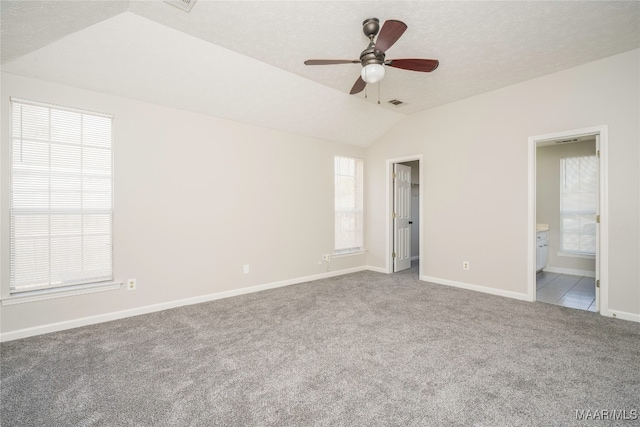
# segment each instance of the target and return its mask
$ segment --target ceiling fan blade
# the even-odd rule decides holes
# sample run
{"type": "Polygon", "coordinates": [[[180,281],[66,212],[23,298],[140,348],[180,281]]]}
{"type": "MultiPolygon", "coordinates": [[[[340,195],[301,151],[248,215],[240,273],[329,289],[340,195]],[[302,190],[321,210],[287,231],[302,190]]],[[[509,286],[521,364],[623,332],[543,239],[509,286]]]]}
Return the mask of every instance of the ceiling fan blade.
{"type": "Polygon", "coordinates": [[[439,64],[439,60],[427,59],[396,59],[385,61],[385,65],[392,67],[397,68],[415,71],[426,72],[430,72],[436,69],[439,64]]]}
{"type": "Polygon", "coordinates": [[[315,59],[313,60],[308,60],[304,61],[305,65],[330,65],[339,64],[356,63],[360,63],[360,60],[342,60],[320,59],[315,59]]]}
{"type": "Polygon", "coordinates": [[[388,49],[400,38],[407,28],[407,25],[400,21],[396,20],[386,20],[381,30],[375,43],[376,49],[384,53],[388,49]]]}
{"type": "Polygon", "coordinates": [[[365,89],[366,83],[360,76],[357,81],[355,83],[350,92],[350,94],[356,94],[365,89]]]}

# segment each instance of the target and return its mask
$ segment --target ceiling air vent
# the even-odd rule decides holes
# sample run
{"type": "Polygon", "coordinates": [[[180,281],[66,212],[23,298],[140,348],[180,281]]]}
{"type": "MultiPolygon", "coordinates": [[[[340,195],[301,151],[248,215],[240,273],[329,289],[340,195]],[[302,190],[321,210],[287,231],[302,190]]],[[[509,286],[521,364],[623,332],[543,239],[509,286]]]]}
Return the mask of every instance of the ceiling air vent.
{"type": "Polygon", "coordinates": [[[394,105],[396,106],[399,106],[404,104],[404,102],[396,99],[394,99],[387,102],[394,105]]]}
{"type": "Polygon", "coordinates": [[[196,2],[196,0],[164,0],[166,4],[167,3],[187,12],[190,12],[196,2]]]}

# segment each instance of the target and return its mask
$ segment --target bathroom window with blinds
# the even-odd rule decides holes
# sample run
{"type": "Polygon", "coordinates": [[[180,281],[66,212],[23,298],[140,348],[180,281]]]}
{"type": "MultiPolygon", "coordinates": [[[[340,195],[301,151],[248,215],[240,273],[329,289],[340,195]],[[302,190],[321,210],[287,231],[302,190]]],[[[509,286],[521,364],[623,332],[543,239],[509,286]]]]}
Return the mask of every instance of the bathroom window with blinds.
{"type": "Polygon", "coordinates": [[[335,253],[347,253],[363,250],[363,163],[362,159],[347,157],[336,156],[334,160],[335,198],[335,253]]]}
{"type": "Polygon", "coordinates": [[[10,290],[12,294],[29,291],[65,287],[112,280],[112,116],[12,98],[11,103],[11,182],[10,211],[10,290]]]}
{"type": "Polygon", "coordinates": [[[596,232],[597,188],[598,184],[597,171],[597,156],[584,156],[582,157],[571,157],[561,159],[561,187],[560,196],[561,250],[563,252],[587,255],[595,255],[596,249],[596,232]]]}

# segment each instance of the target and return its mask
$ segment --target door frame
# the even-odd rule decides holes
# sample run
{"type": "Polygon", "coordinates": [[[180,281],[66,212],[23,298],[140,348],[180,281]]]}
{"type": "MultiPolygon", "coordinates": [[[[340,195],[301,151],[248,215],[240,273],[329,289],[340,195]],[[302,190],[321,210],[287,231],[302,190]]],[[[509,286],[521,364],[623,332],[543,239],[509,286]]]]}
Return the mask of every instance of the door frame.
{"type": "Polygon", "coordinates": [[[536,165],[537,147],[538,143],[554,140],[585,136],[599,136],[599,207],[600,223],[599,244],[596,255],[596,261],[599,265],[599,274],[600,286],[599,290],[600,314],[604,316],[611,316],[608,306],[608,295],[609,257],[608,253],[609,241],[608,188],[608,125],[593,127],[528,137],[528,195],[527,248],[528,257],[527,264],[527,296],[530,301],[536,301],[536,255],[535,251],[536,235],[536,165]]]}
{"type": "Polygon", "coordinates": [[[424,264],[423,261],[424,254],[423,237],[422,227],[423,221],[424,191],[423,187],[424,177],[423,154],[414,155],[389,159],[386,160],[386,208],[385,215],[387,216],[386,227],[386,264],[385,269],[388,274],[393,273],[393,260],[392,256],[393,250],[393,235],[394,231],[393,226],[393,179],[392,177],[394,164],[415,161],[419,161],[419,215],[420,219],[419,223],[420,227],[419,232],[419,254],[421,261],[419,264],[419,277],[422,281],[424,264]]]}

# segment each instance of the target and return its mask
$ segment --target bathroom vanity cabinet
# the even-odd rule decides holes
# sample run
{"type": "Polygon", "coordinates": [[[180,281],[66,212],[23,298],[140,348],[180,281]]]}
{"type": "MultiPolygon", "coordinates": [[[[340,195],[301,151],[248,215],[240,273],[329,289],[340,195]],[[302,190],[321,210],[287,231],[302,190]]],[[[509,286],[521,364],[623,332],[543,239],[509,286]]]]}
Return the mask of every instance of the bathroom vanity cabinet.
{"type": "Polygon", "coordinates": [[[536,236],[536,271],[538,272],[542,270],[547,267],[548,261],[548,237],[549,231],[548,230],[544,231],[537,231],[536,236]]]}

